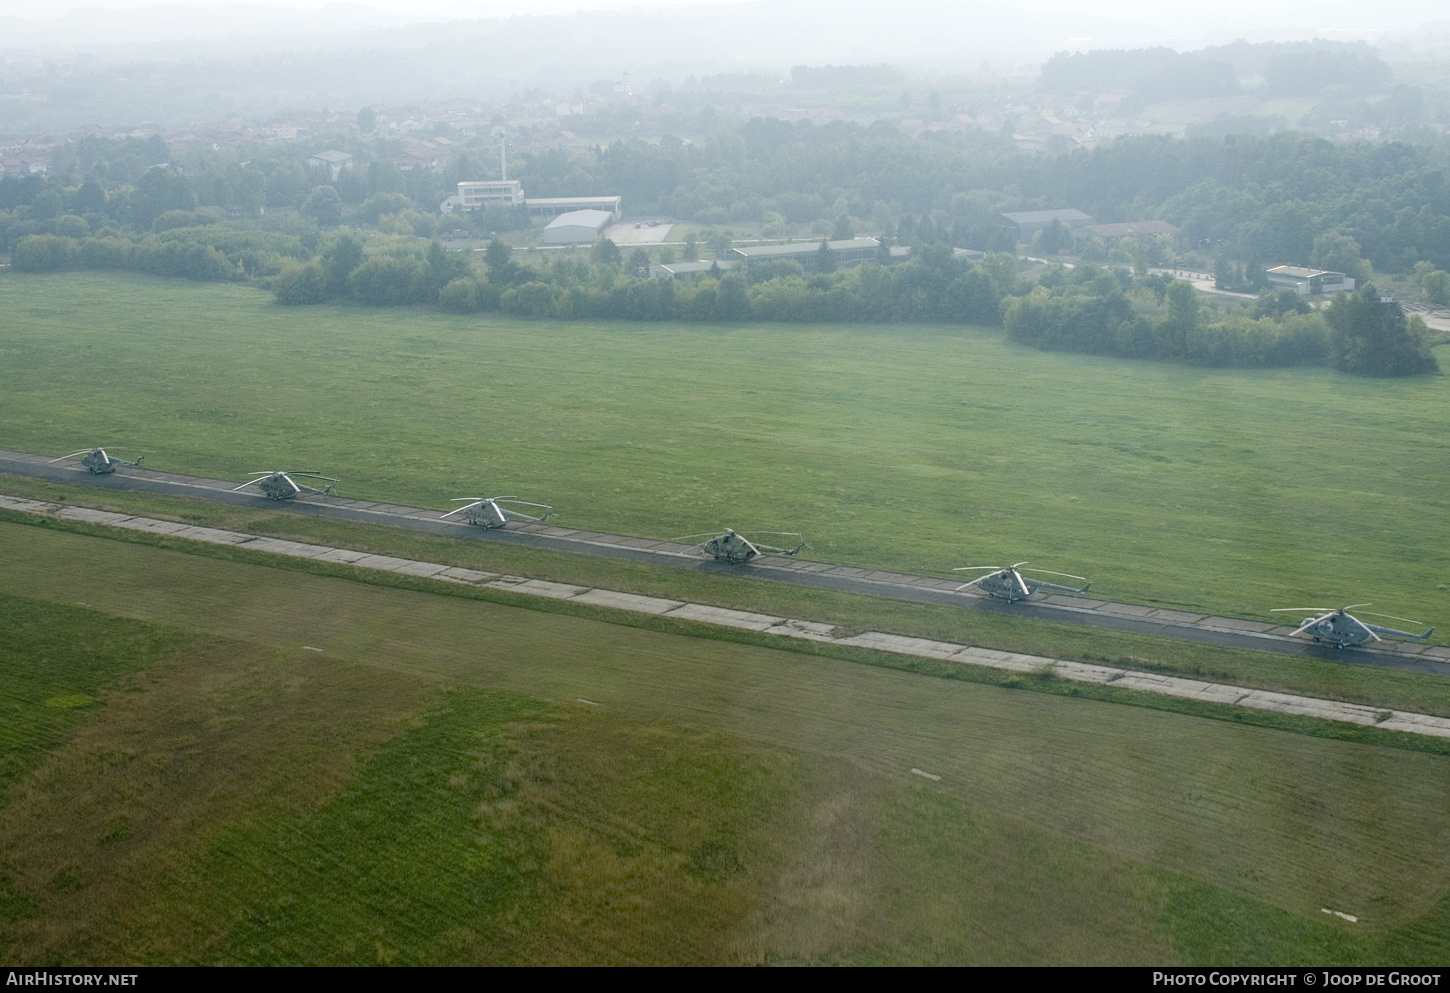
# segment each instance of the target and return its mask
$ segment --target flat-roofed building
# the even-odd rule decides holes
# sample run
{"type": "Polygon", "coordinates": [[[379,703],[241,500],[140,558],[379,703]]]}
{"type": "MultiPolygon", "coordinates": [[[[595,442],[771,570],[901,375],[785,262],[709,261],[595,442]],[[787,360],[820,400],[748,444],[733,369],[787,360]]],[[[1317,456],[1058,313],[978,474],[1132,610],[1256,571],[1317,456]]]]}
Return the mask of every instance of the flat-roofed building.
{"type": "Polygon", "coordinates": [[[739,264],[739,261],[723,260],[711,260],[650,265],[649,270],[649,278],[662,279],[670,278],[678,279],[710,272],[716,268],[722,273],[739,264]]]}
{"type": "Polygon", "coordinates": [[[1031,242],[1033,235],[1048,228],[1055,222],[1060,221],[1072,231],[1094,224],[1094,218],[1076,209],[1056,209],[1005,213],[997,215],[992,221],[993,225],[1011,231],[1019,242],[1026,243],[1031,242]]]}
{"type": "Polygon", "coordinates": [[[1307,296],[1338,292],[1342,290],[1349,292],[1355,290],[1355,280],[1343,273],[1282,265],[1267,269],[1266,274],[1269,285],[1277,289],[1292,289],[1298,294],[1307,296]]]}
{"type": "Polygon", "coordinates": [[[615,219],[612,213],[602,210],[578,210],[558,215],[544,228],[544,240],[546,244],[567,244],[597,241],[606,227],[615,219]]]}
{"type": "MultiPolygon", "coordinates": [[[[778,245],[767,245],[730,249],[728,259],[743,263],[749,272],[764,262],[788,260],[799,263],[807,273],[819,272],[822,242],[801,242],[778,245]]],[[[836,269],[851,269],[865,261],[879,261],[881,257],[880,244],[874,237],[824,242],[836,269]]]]}
{"type": "Polygon", "coordinates": [[[458,209],[466,211],[480,210],[492,204],[497,204],[507,207],[517,206],[526,202],[520,180],[501,180],[499,181],[466,181],[457,183],[458,209]]]}
{"type": "Polygon", "coordinates": [[[613,222],[622,218],[622,196],[615,195],[599,197],[528,198],[524,201],[531,223],[548,225],[554,219],[564,214],[586,210],[610,212],[613,222]]]}
{"type": "Polygon", "coordinates": [[[353,165],[354,155],[334,149],[317,153],[308,157],[306,161],[309,166],[327,166],[333,181],[338,178],[342,169],[353,165]]]}

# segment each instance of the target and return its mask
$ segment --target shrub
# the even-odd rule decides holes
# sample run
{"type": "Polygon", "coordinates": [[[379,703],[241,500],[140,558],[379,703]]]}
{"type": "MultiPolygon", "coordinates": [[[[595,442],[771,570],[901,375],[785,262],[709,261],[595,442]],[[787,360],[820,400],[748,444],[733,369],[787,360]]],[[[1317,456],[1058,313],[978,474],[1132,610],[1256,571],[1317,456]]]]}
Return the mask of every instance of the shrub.
{"type": "Polygon", "coordinates": [[[1382,298],[1372,284],[1366,284],[1351,296],[1339,295],[1324,315],[1330,327],[1333,366],[1341,371],[1359,375],[1382,377],[1403,376],[1439,372],[1438,363],[1417,328],[1411,327],[1402,308],[1390,298],[1382,298]]]}
{"type": "Polygon", "coordinates": [[[469,313],[478,309],[479,286],[476,280],[465,277],[451,280],[440,291],[438,301],[440,309],[453,313],[469,313]]]}
{"type": "Polygon", "coordinates": [[[400,306],[415,303],[426,279],[426,269],[418,259],[400,259],[387,256],[372,256],[348,276],[348,289],[358,301],[370,306],[400,306]]]}
{"type": "Polygon", "coordinates": [[[11,248],[11,264],[16,271],[33,273],[54,272],[75,268],[80,260],[74,240],[57,235],[38,234],[21,237],[11,248]]]}
{"type": "Polygon", "coordinates": [[[133,243],[126,239],[113,237],[87,239],[79,245],[79,264],[86,269],[115,269],[122,270],[131,268],[133,264],[133,243]]]}
{"type": "Polygon", "coordinates": [[[327,276],[321,264],[315,260],[286,267],[273,279],[272,286],[277,302],[284,305],[307,305],[322,303],[327,294],[327,276]]]}

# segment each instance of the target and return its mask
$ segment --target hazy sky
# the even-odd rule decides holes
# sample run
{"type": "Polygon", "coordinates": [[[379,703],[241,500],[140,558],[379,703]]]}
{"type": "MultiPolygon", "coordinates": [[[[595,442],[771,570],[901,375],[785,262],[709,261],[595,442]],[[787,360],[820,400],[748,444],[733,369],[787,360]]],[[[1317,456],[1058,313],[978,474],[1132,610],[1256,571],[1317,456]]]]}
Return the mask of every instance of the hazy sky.
{"type": "MultiPolygon", "coordinates": [[[[1189,50],[1242,37],[1252,41],[1429,39],[1448,36],[1445,0],[1279,0],[1215,0],[1211,3],[1165,3],[1160,0],[1036,0],[1026,5],[983,0],[665,0],[371,0],[365,3],[292,0],[284,4],[205,0],[159,5],[152,0],[77,0],[37,4],[32,0],[0,0],[0,50],[36,55],[194,42],[213,54],[432,44],[468,32],[467,26],[431,28],[436,22],[580,14],[579,18],[546,30],[582,49],[586,58],[640,65],[647,61],[739,67],[876,61],[956,70],[1037,63],[1056,51],[1163,45],[1189,50]],[[1427,33],[1421,26],[1436,22],[1441,26],[1427,33]]],[[[577,59],[550,41],[516,57],[577,59]]]]}

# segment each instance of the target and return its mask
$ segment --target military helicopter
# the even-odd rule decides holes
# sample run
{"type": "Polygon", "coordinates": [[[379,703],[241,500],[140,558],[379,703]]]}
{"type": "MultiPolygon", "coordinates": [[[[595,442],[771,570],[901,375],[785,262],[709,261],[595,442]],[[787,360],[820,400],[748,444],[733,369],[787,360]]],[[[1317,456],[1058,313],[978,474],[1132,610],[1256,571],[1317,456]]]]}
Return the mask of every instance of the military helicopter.
{"type": "MultiPolygon", "coordinates": [[[[1433,627],[1420,634],[1415,634],[1362,621],[1348,612],[1353,609],[1371,605],[1366,603],[1336,609],[1316,607],[1308,608],[1281,608],[1270,612],[1296,612],[1313,611],[1315,615],[1305,619],[1297,629],[1292,632],[1292,636],[1304,635],[1318,642],[1329,642],[1336,648],[1361,645],[1370,641],[1382,641],[1381,635],[1416,641],[1426,641],[1433,632],[1433,627]]],[[[1365,615],[1391,618],[1420,627],[1420,622],[1391,615],[1362,611],[1365,615]]]]}
{"type": "Polygon", "coordinates": [[[554,512],[551,506],[519,500],[516,496],[456,498],[453,502],[463,502],[467,504],[443,515],[440,519],[446,519],[456,514],[463,514],[468,523],[491,529],[501,528],[511,521],[522,521],[526,523],[545,523],[554,512]],[[534,508],[544,511],[543,516],[532,516],[523,512],[500,506],[501,503],[534,508]]]}
{"type": "Polygon", "coordinates": [[[1070,578],[1084,582],[1080,588],[1069,587],[1042,580],[1027,578],[1018,571],[1020,566],[1027,565],[1025,561],[1008,567],[988,566],[960,567],[952,571],[965,571],[988,570],[985,574],[957,588],[958,592],[974,587],[990,596],[1014,602],[1026,599],[1043,590],[1072,594],[1084,594],[1091,585],[1084,577],[1042,570],[1028,570],[1034,573],[1070,578]]]}
{"type": "Polygon", "coordinates": [[[287,470],[271,470],[251,473],[254,478],[233,489],[234,492],[255,484],[267,498],[277,501],[291,499],[303,493],[322,495],[328,495],[332,493],[339,480],[311,471],[287,470]],[[329,485],[320,489],[295,481],[292,476],[304,476],[326,480],[329,485]]]}
{"type": "Polygon", "coordinates": [[[93,474],[97,475],[110,474],[115,472],[119,466],[138,467],[144,458],[144,452],[134,462],[113,458],[102,448],[97,447],[92,449],[79,451],[50,461],[56,462],[84,455],[80,463],[93,474]]]}
{"type": "MultiPolygon", "coordinates": [[[[777,547],[751,540],[732,529],[726,529],[725,533],[714,534],[697,546],[701,552],[711,556],[717,561],[740,565],[760,555],[779,556],[795,556],[801,549],[809,547],[799,533],[789,532],[750,532],[755,536],[790,537],[798,540],[793,548],[777,547]]],[[[679,542],[685,542],[705,536],[696,534],[673,540],[679,542]]]]}

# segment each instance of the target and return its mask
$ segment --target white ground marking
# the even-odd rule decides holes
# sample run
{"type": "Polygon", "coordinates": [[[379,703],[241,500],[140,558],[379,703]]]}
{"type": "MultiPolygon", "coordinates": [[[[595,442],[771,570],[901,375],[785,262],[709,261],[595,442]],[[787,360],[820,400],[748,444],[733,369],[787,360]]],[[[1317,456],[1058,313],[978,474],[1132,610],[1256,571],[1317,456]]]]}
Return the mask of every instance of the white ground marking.
{"type": "Polygon", "coordinates": [[[323,652],[323,649],[317,647],[304,645],[302,649],[317,652],[323,652]]]}
{"type": "Polygon", "coordinates": [[[576,702],[592,706],[598,706],[601,704],[582,698],[576,698],[576,702]]]}
{"type": "Polygon", "coordinates": [[[911,773],[928,779],[932,781],[940,781],[942,777],[913,767],[910,771],[911,773]]]}
{"type": "Polygon", "coordinates": [[[1322,912],[1326,914],[1330,914],[1352,923],[1357,923],[1358,919],[1356,916],[1350,915],[1336,910],[1332,910],[1328,908],[1321,908],[1322,912]]]}
{"type": "MultiPolygon", "coordinates": [[[[1272,711],[1450,739],[1450,718],[1380,709],[1336,701],[1212,683],[1189,679],[868,631],[850,638],[835,638],[830,625],[618,592],[448,567],[431,563],[339,549],[0,495],[0,508],[38,515],[84,521],[118,529],[156,533],[211,544],[224,544],[286,557],[343,562],[357,567],[563,600],[573,600],[624,611],[675,617],[708,624],[745,629],[891,653],[1025,673],[1048,671],[1061,679],[1260,710],[1272,711]]],[[[1354,923],[1355,917],[1325,910],[1354,923]]]]}

